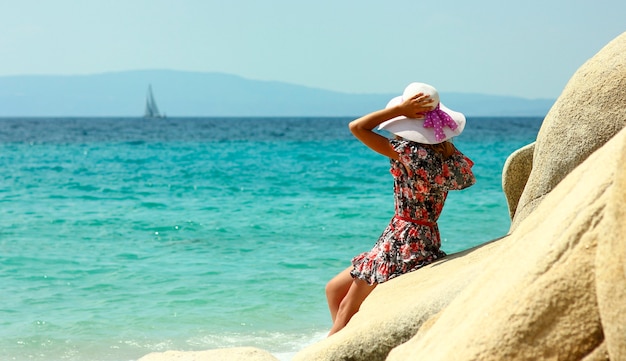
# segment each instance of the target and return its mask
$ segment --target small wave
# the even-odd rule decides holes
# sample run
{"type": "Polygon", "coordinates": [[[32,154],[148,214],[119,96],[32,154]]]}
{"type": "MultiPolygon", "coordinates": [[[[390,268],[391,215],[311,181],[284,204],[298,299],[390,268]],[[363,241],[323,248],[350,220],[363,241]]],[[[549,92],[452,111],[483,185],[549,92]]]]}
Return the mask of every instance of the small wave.
{"type": "Polygon", "coordinates": [[[283,332],[258,332],[246,334],[236,333],[225,333],[217,335],[210,335],[196,339],[188,340],[187,343],[195,348],[213,349],[222,348],[247,347],[255,347],[266,350],[282,361],[286,361],[291,360],[296,353],[308,346],[324,339],[328,335],[328,330],[312,330],[309,332],[293,333],[283,332]]]}
{"type": "Polygon", "coordinates": [[[312,269],[317,267],[315,266],[310,264],[300,263],[280,262],[277,264],[279,265],[286,268],[293,269],[312,269]]]}
{"type": "Polygon", "coordinates": [[[119,259],[126,260],[139,260],[143,258],[134,253],[121,253],[115,256],[119,259]]]}
{"type": "Polygon", "coordinates": [[[140,202],[140,207],[152,209],[162,209],[167,208],[167,205],[163,203],[157,202],[142,202],[141,204],[140,202]]]}

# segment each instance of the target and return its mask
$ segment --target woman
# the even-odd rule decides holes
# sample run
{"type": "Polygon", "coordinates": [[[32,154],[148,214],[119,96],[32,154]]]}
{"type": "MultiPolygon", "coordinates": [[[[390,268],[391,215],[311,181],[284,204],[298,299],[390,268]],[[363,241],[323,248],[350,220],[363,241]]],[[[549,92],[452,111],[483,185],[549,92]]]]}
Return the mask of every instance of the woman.
{"type": "Polygon", "coordinates": [[[390,158],[392,174],[394,181],[395,215],[372,249],[353,258],[352,266],[335,276],[326,286],[326,293],[333,324],[329,336],[342,329],[359,309],[361,304],[378,284],[408,272],[416,270],[446,255],[440,248],[440,236],[436,221],[441,213],[448,190],[464,189],[474,184],[475,179],[471,169],[473,162],[456,149],[449,140],[463,131],[465,124],[465,116],[440,104],[438,92],[432,86],[422,83],[411,83],[401,96],[396,97],[389,102],[386,108],[366,115],[349,123],[350,130],[358,139],[373,150],[390,158]],[[391,140],[373,131],[376,127],[390,132],[396,136],[391,140]]]}

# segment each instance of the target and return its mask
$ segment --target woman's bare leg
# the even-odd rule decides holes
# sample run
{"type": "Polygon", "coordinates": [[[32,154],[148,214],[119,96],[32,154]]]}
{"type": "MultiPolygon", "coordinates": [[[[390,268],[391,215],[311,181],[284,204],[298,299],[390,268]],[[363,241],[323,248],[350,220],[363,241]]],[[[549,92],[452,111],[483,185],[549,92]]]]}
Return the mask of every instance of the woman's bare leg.
{"type": "Polygon", "coordinates": [[[329,309],[333,323],[334,323],[336,318],[337,312],[342,301],[347,294],[352,284],[353,280],[352,276],[349,274],[353,267],[349,267],[335,276],[335,277],[328,282],[325,290],[329,309]]]}
{"type": "Polygon", "coordinates": [[[353,279],[349,289],[339,306],[333,325],[329,333],[329,336],[337,332],[347,325],[352,316],[357,313],[362,303],[365,299],[374,289],[377,284],[369,285],[364,281],[360,279],[353,279]]]}

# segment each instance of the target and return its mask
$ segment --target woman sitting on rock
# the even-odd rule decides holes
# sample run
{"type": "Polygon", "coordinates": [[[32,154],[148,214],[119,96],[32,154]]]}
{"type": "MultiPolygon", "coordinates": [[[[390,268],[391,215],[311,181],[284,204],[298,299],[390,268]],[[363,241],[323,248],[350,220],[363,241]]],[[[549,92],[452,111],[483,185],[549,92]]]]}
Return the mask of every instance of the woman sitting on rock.
{"type": "Polygon", "coordinates": [[[377,285],[398,276],[418,269],[446,255],[440,248],[441,243],[437,220],[442,210],[448,191],[463,189],[474,184],[475,179],[471,169],[473,162],[456,149],[449,139],[463,132],[465,124],[465,115],[448,109],[439,102],[438,92],[432,86],[422,83],[411,83],[401,96],[393,98],[384,109],[366,115],[349,123],[350,130],[358,139],[373,150],[390,158],[394,182],[395,214],[372,249],[353,258],[352,266],[335,276],[326,286],[326,294],[333,323],[329,336],[342,329],[359,309],[363,301],[377,285]],[[389,139],[373,131],[376,127],[394,134],[396,139],[389,139]]]}

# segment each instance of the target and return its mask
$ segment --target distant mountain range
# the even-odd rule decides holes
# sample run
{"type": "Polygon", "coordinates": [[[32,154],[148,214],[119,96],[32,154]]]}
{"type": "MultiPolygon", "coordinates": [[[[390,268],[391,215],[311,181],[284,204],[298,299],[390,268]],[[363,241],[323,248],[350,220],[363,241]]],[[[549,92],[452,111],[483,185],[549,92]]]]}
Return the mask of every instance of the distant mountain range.
{"type": "MultiPolygon", "coordinates": [[[[353,94],[326,90],[280,82],[252,80],[229,74],[157,70],[144,70],[85,75],[59,76],[33,75],[0,77],[0,117],[22,116],[26,117],[53,116],[120,116],[139,117],[143,116],[148,85],[152,86],[159,109],[170,117],[211,116],[358,116],[383,107],[395,94],[353,94]]],[[[551,99],[536,99],[467,93],[440,93],[444,104],[469,116],[545,116],[555,100],[551,99]]]]}

